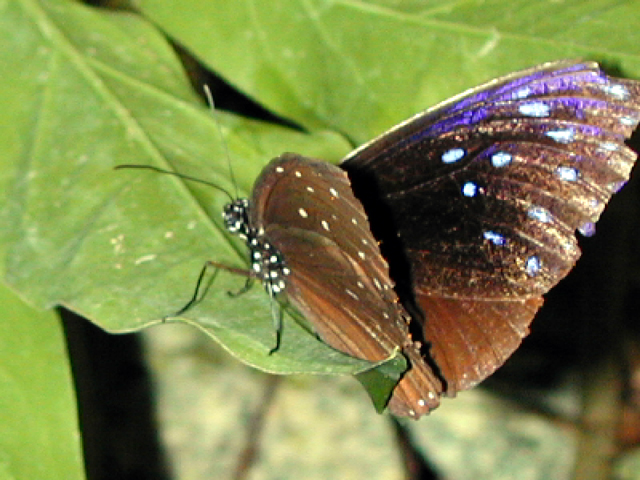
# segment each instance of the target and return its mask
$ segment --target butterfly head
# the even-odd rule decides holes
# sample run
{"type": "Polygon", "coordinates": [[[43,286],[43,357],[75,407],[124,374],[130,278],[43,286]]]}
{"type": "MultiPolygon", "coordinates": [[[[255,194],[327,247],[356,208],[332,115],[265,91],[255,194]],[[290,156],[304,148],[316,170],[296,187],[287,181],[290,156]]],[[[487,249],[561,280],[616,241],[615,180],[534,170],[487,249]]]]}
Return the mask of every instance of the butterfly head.
{"type": "Polygon", "coordinates": [[[249,210],[249,204],[248,199],[237,199],[225,205],[223,212],[223,217],[226,229],[231,233],[236,234],[242,238],[247,240],[250,229],[248,212],[249,210]]]}

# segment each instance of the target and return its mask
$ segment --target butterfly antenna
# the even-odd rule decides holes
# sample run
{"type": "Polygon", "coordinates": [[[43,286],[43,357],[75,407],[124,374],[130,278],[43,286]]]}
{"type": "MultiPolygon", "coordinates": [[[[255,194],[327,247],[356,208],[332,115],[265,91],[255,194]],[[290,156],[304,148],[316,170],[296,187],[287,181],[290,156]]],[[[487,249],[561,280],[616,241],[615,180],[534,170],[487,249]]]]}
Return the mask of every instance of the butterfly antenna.
{"type": "Polygon", "coordinates": [[[203,87],[206,98],[211,110],[212,115],[215,121],[216,125],[224,150],[228,165],[231,180],[234,187],[235,193],[235,198],[239,198],[237,183],[231,163],[230,154],[229,148],[222,131],[221,125],[216,114],[215,103],[209,86],[205,84],[203,87]]]}
{"type": "MultiPolygon", "coordinates": [[[[203,87],[207,101],[211,109],[226,156],[231,180],[234,186],[236,198],[239,198],[237,183],[232,166],[230,152],[222,131],[221,125],[216,114],[215,104],[209,86],[205,84],[203,87]]],[[[283,326],[282,311],[279,307],[272,291],[270,289],[269,293],[272,318],[276,335],[276,339],[275,346],[269,352],[269,356],[279,350],[283,326]]],[[[237,293],[242,293],[248,289],[251,278],[248,278],[248,281],[243,290],[237,293]]]]}
{"type": "Polygon", "coordinates": [[[226,190],[218,185],[208,181],[195,177],[149,165],[129,164],[122,164],[114,167],[115,170],[124,169],[145,169],[154,171],[160,173],[175,176],[187,180],[207,185],[216,189],[228,196],[230,202],[234,202],[234,197],[226,190]]]}

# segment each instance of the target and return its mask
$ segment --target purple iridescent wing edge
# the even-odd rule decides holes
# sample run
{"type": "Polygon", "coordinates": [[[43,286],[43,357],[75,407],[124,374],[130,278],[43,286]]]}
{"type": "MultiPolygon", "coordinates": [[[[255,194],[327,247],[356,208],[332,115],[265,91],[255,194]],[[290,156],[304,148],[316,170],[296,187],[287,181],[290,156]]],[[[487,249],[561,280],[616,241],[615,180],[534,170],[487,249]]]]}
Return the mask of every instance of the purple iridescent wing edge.
{"type": "Polygon", "coordinates": [[[579,254],[574,232],[577,227],[588,233],[612,195],[628,178],[636,156],[624,143],[640,121],[640,83],[609,77],[594,63],[565,61],[546,64],[503,77],[471,90],[406,121],[350,154],[342,163],[372,222],[372,227],[391,266],[392,277],[400,286],[405,285],[423,312],[424,335],[451,393],[470,387],[493,372],[517,348],[545,293],[571,270],[579,254]],[[393,266],[403,262],[409,265],[409,272],[400,270],[400,279],[393,266]],[[390,214],[383,220],[376,218],[375,211],[390,214]]]}

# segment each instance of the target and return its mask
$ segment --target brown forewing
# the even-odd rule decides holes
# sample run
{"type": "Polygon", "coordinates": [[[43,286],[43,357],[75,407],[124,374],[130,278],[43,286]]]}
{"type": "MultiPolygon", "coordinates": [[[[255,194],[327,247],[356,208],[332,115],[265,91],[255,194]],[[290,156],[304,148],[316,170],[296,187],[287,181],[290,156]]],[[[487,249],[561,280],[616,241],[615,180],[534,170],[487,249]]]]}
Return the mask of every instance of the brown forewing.
{"type": "Polygon", "coordinates": [[[411,339],[408,329],[409,316],[399,302],[388,273],[388,267],[369,228],[369,223],[360,203],[353,195],[345,171],[325,162],[315,161],[291,154],[284,154],[266,167],[254,188],[251,216],[253,226],[264,228],[266,237],[282,254],[291,273],[287,278],[287,295],[291,303],[304,314],[320,337],[329,345],[347,354],[374,362],[389,358],[399,347],[409,359],[411,367],[394,390],[389,406],[392,413],[417,418],[437,406],[443,388],[440,381],[422,357],[417,344],[411,339]]]}

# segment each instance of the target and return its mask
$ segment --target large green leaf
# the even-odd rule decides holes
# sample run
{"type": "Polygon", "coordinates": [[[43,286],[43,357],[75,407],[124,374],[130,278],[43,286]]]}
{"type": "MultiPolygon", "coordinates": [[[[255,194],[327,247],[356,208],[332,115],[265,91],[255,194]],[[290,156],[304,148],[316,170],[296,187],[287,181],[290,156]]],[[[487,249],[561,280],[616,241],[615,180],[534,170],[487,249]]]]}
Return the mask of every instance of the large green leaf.
{"type": "Polygon", "coordinates": [[[376,2],[310,0],[283,0],[276,2],[214,0],[210,1],[187,0],[180,3],[180,8],[164,0],[138,0],[139,7],[164,30],[233,84],[274,111],[311,129],[331,127],[361,143],[428,106],[493,77],[550,60],[571,57],[582,57],[613,62],[628,75],[640,77],[640,17],[638,3],[613,0],[528,1],[524,0],[409,2],[396,1],[376,2]]]}
{"type": "MultiPolygon", "coordinates": [[[[61,303],[110,331],[130,331],[155,322],[180,308],[192,294],[199,269],[208,258],[239,267],[246,265],[245,249],[226,234],[221,226],[220,211],[227,197],[220,192],[142,171],[114,171],[113,166],[123,163],[149,164],[191,173],[233,191],[228,176],[229,161],[211,113],[192,90],[175,55],[163,36],[137,15],[96,10],[68,2],[25,0],[6,3],[0,17],[3,32],[15,32],[5,38],[1,62],[8,69],[1,79],[5,111],[15,115],[2,160],[6,174],[6,208],[2,217],[8,281],[35,305],[46,307],[61,303]],[[22,64],[34,65],[24,74],[22,64]]],[[[366,362],[356,361],[331,349],[294,322],[286,322],[281,348],[273,355],[268,355],[275,342],[269,299],[258,286],[238,300],[229,298],[227,291],[240,289],[245,279],[220,273],[204,302],[185,315],[185,320],[198,326],[247,363],[272,372],[353,373],[370,367],[366,362]]],[[[337,158],[349,148],[339,136],[321,132],[311,135],[218,114],[240,190],[246,193],[263,165],[282,151],[282,145],[313,155],[337,158]]]]}

